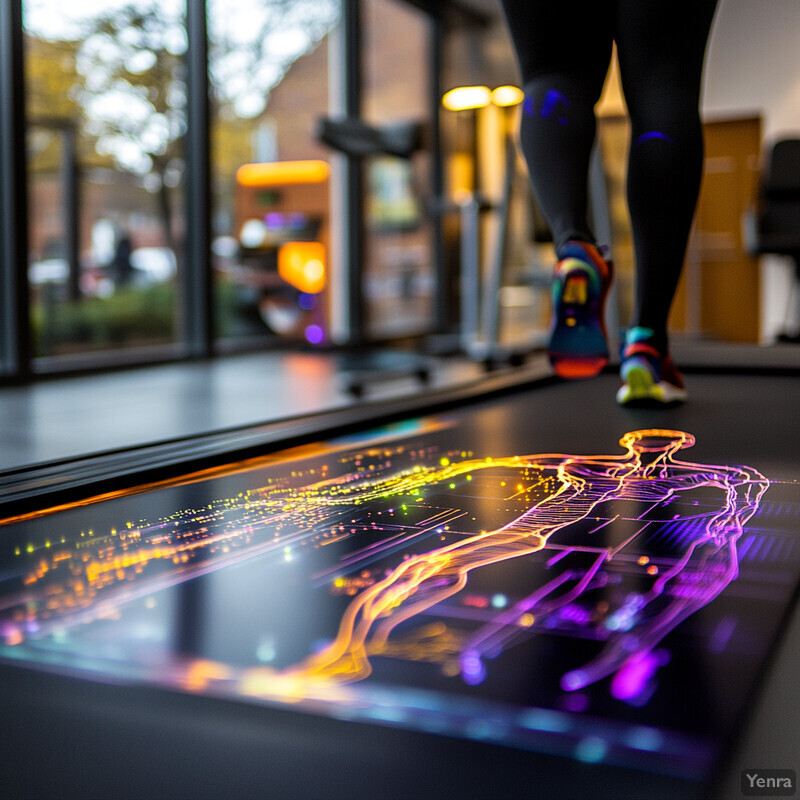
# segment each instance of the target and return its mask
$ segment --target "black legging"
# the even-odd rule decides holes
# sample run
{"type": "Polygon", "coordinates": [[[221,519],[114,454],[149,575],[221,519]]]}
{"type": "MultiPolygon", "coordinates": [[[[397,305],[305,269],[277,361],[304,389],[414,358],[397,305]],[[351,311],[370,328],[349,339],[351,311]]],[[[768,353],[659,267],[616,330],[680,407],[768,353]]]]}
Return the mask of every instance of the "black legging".
{"type": "Polygon", "coordinates": [[[536,197],[553,234],[557,250],[570,238],[596,243],[587,218],[587,176],[596,127],[594,107],[600,96],[611,57],[613,41],[617,43],[622,85],[632,124],[627,190],[636,262],[636,297],[632,324],[650,327],[665,338],[668,313],[680,275],[702,175],[703,141],[698,109],[704,54],[717,0],[501,0],[518,59],[525,93],[520,138],[536,197]]]}

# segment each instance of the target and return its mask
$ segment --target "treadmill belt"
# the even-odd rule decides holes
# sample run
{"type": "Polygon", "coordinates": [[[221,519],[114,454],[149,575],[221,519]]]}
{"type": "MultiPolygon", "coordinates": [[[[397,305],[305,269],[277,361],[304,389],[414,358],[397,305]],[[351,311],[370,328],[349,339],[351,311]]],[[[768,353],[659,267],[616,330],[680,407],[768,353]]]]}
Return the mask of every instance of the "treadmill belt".
{"type": "MultiPolygon", "coordinates": [[[[631,414],[591,407],[568,418],[555,413],[577,390],[557,385],[391,424],[109,496],[100,496],[4,521],[0,556],[0,659],[36,669],[107,682],[143,685],[498,744],[702,781],[715,769],[771,655],[800,580],[800,472],[783,450],[753,449],[754,431],[740,459],[711,457],[703,445],[703,426],[710,441],[721,441],[721,430],[705,422],[692,431],[693,411],[631,414]]],[[[720,451],[736,451],[734,429],[720,451]]]]}

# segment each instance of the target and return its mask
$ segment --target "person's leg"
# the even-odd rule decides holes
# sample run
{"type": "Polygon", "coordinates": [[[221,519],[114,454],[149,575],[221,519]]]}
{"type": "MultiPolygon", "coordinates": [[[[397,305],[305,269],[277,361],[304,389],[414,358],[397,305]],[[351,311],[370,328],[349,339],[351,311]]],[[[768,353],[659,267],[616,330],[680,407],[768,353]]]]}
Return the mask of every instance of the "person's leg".
{"type": "Polygon", "coordinates": [[[594,107],[601,93],[611,54],[612,42],[613,8],[607,0],[502,0],[505,16],[517,56],[525,95],[520,130],[520,144],[527,163],[535,196],[553,235],[557,253],[570,239],[596,243],[587,218],[587,183],[590,158],[595,135],[594,107]]]}
{"type": "Polygon", "coordinates": [[[605,301],[611,280],[612,267],[597,250],[595,238],[588,219],[588,174],[596,127],[594,107],[600,96],[611,57],[614,16],[613,0],[503,0],[507,23],[516,50],[525,94],[520,129],[520,145],[527,162],[535,197],[552,233],[558,259],[553,282],[553,314],[550,327],[548,351],[555,372],[565,378],[586,378],[597,374],[609,360],[603,317],[605,301]]]}
{"type": "Polygon", "coordinates": [[[682,268],[702,175],[703,155],[703,136],[698,107],[705,50],[716,4],[714,0],[617,0],[616,36],[622,83],[632,125],[627,189],[636,263],[636,292],[632,325],[654,331],[653,344],[660,353],[667,354],[667,319],[682,268]]]}

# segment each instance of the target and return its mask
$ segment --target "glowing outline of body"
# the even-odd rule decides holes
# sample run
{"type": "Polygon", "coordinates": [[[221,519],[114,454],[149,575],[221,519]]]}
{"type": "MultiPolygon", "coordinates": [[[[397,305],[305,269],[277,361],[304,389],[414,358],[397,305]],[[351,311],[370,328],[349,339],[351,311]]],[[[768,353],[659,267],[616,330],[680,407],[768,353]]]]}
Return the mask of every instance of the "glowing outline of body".
{"type": "MultiPolygon", "coordinates": [[[[396,625],[460,591],[466,585],[468,572],[480,566],[537,552],[560,530],[588,517],[600,503],[616,498],[651,500],[656,506],[678,492],[700,486],[714,486],[725,491],[724,507],[707,522],[704,534],[692,542],[681,560],[654,581],[653,587],[642,598],[642,608],[662,594],[668,582],[684,571],[693,559],[717,573],[705,592],[673,599],[650,627],[631,635],[626,632],[612,639],[595,659],[562,677],[562,687],[567,690],[579,689],[613,673],[644,652],[650,651],[680,622],[715,598],[738,574],[736,543],[748,519],[754,514],[770,482],[756,470],[740,466],[713,466],[677,460],[674,453],[695,443],[693,435],[679,431],[653,429],[629,432],[619,440],[625,454],[576,457],[550,454],[454,464],[451,475],[483,467],[508,464],[555,468],[561,488],[503,527],[468,537],[459,542],[407,559],[388,576],[356,596],[345,611],[336,638],[327,648],[283,672],[284,677],[328,678],[342,683],[363,679],[371,673],[366,642],[375,626],[369,649],[379,652],[396,625]],[[704,544],[711,544],[711,553],[697,555],[704,544]],[[412,603],[406,601],[430,587],[412,603]]],[[[473,636],[461,659],[474,670],[476,661],[502,637],[502,623],[494,622],[473,636]]],[[[558,600],[561,607],[585,589],[602,562],[599,558],[578,584],[558,600]]],[[[558,586],[547,585],[526,600],[528,610],[558,586]]],[[[507,614],[509,621],[523,611],[518,605],[507,614]]]]}

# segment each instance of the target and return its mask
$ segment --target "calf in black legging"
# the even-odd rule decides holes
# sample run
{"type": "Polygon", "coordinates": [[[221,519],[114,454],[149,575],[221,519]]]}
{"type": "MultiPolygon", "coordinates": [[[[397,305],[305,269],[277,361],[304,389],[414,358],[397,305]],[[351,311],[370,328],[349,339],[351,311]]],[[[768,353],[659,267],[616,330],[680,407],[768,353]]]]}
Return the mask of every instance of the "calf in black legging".
{"type": "Polygon", "coordinates": [[[587,176],[596,125],[594,107],[599,99],[611,57],[613,41],[617,46],[622,84],[632,126],[628,171],[627,195],[633,234],[636,265],[636,297],[631,325],[652,331],[647,343],[662,356],[667,356],[667,318],[683,264],[702,173],[703,141],[698,108],[704,55],[717,0],[501,0],[518,60],[525,93],[520,137],[536,198],[549,225],[560,257],[569,241],[597,245],[587,218],[587,176]]]}

